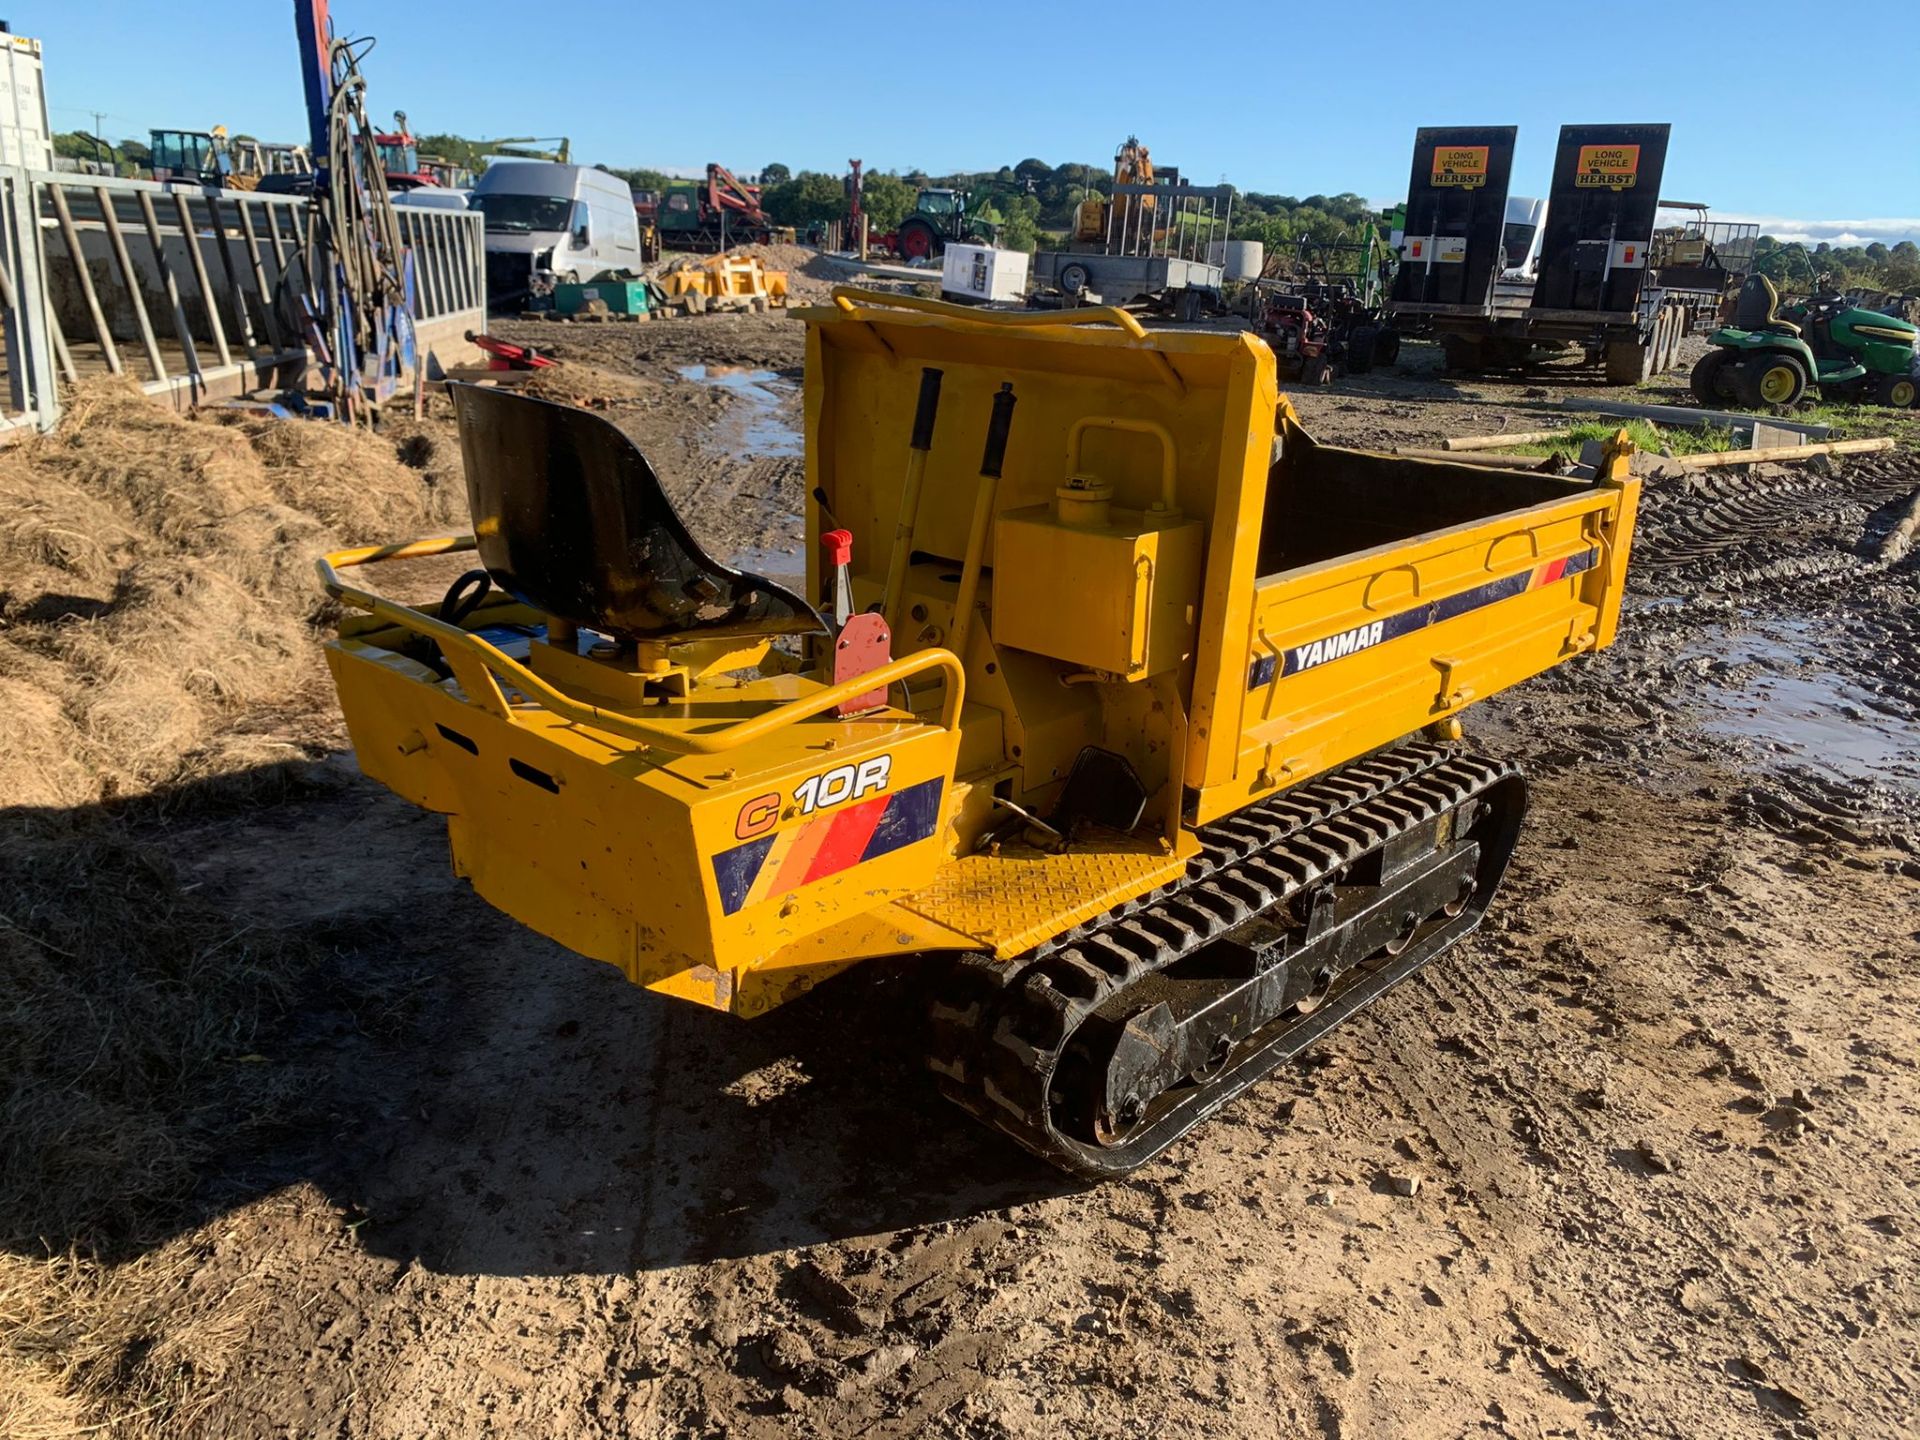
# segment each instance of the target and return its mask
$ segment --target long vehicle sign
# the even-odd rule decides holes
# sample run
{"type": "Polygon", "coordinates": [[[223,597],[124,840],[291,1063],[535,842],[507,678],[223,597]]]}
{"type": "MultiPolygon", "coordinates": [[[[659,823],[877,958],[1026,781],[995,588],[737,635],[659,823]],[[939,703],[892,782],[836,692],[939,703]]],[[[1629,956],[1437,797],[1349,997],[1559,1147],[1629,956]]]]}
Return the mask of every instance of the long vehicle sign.
{"type": "Polygon", "coordinates": [[[1620,190],[1632,188],[1636,183],[1639,166],[1640,145],[1581,145],[1578,150],[1574,184],[1576,188],[1620,190]]]}
{"type": "Polygon", "coordinates": [[[1431,167],[1431,182],[1436,188],[1483,189],[1487,182],[1489,163],[1489,147],[1485,145],[1451,146],[1441,145],[1433,149],[1431,167]]]}

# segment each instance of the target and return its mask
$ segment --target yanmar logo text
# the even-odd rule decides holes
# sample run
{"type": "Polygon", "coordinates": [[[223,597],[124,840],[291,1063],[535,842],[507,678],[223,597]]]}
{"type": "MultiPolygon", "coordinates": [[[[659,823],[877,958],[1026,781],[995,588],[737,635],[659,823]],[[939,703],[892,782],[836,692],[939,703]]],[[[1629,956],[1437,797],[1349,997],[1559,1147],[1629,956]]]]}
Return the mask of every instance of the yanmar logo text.
{"type": "Polygon", "coordinates": [[[1383,639],[1384,622],[1376,621],[1306,645],[1292,648],[1287,674],[1296,674],[1377,644],[1383,639]]]}
{"type": "Polygon", "coordinates": [[[1302,672],[1518,596],[1530,590],[1576,580],[1595,566],[1599,552],[1596,546],[1580,552],[1536,564],[1532,567],[1386,617],[1362,624],[1309,643],[1254,656],[1247,683],[1254,689],[1302,672]]]}

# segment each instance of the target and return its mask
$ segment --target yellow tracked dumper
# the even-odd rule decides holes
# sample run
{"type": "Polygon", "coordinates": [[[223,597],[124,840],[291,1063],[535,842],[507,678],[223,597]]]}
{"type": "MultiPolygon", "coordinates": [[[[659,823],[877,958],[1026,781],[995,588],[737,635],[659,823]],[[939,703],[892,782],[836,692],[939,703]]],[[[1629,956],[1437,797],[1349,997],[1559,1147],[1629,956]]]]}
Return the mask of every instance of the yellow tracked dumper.
{"type": "Polygon", "coordinates": [[[333,554],[320,563],[324,587],[350,610],[327,656],[364,772],[448,820],[454,865],[486,899],[521,922],[653,989],[752,1018],[861,961],[892,956],[926,975],[930,1067],[954,1101],[1048,1160],[1088,1177],[1122,1174],[1476,928],[1500,881],[1523,817],[1522,776],[1457,744],[1462,709],[1613,638],[1638,495],[1622,438],[1590,482],[1320,446],[1277,392],[1272,352],[1245,334],[1145,330],[1121,310],[1003,313],[843,290],[807,312],[805,420],[809,531],[823,534],[802,594],[713,560],[685,530],[641,452],[603,417],[502,390],[454,386],[475,535],[333,554]],[[479,560],[437,607],[405,607],[354,584],[348,567],[461,549],[479,560]]]}

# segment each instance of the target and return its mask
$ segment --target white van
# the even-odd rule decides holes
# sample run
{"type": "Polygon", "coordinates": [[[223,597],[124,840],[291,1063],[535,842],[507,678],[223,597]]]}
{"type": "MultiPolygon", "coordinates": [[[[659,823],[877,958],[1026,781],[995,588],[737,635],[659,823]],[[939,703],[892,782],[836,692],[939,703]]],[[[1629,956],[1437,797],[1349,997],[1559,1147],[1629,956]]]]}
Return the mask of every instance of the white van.
{"type": "Polygon", "coordinates": [[[555,284],[588,280],[607,270],[640,270],[642,261],[639,225],[628,184],[609,173],[588,167],[544,162],[502,160],[489,165],[472,190],[471,207],[484,212],[490,304],[512,306],[531,296],[550,294],[555,284]]]}
{"type": "Polygon", "coordinates": [[[1510,195],[1506,202],[1502,239],[1503,259],[1499,279],[1508,282],[1532,282],[1538,278],[1541,247],[1548,205],[1544,199],[1510,195]]]}

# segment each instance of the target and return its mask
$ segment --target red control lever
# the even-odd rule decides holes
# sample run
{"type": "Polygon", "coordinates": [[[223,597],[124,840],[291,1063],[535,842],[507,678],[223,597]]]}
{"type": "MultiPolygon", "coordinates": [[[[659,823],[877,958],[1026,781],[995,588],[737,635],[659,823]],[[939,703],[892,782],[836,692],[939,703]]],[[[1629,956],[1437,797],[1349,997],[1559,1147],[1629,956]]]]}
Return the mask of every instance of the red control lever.
{"type": "Polygon", "coordinates": [[[830,609],[832,623],[836,631],[842,628],[854,613],[851,591],[850,574],[853,546],[852,532],[845,529],[835,529],[823,533],[820,538],[827,555],[827,562],[832,568],[830,609]]]}

